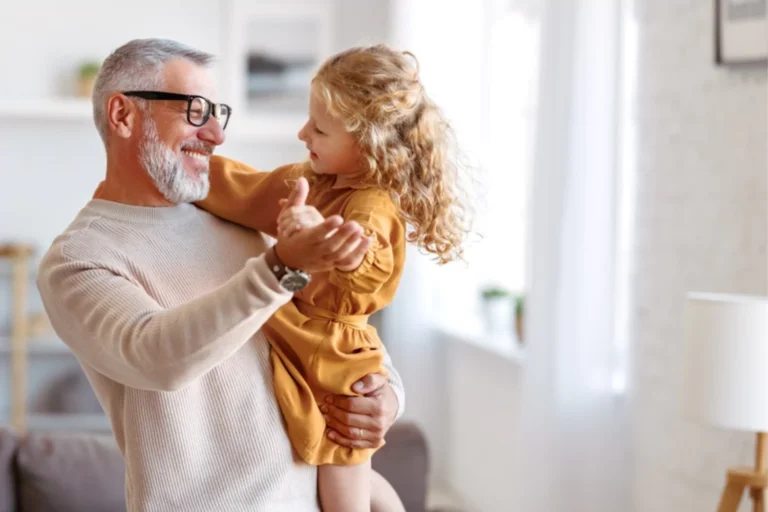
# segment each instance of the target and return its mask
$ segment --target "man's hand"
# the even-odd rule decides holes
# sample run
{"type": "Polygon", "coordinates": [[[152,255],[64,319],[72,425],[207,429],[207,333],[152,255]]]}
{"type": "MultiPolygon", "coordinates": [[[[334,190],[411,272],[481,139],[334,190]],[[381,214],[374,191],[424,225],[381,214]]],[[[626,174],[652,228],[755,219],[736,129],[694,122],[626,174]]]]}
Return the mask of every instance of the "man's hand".
{"type": "MultiPolygon", "coordinates": [[[[344,272],[352,272],[358,268],[364,262],[366,252],[354,251],[351,256],[344,259],[338,262],[336,266],[337,269],[344,272]]],[[[371,239],[367,239],[372,243],[374,241],[371,239]]],[[[370,247],[371,243],[367,246],[370,247]]]]}
{"type": "MultiPolygon", "coordinates": [[[[330,217],[320,224],[312,228],[301,230],[288,238],[279,236],[275,249],[277,257],[289,268],[300,269],[310,273],[329,271],[337,267],[339,263],[359,258],[366,253],[372,241],[363,235],[363,228],[354,221],[346,222],[339,216],[335,215],[330,217]]],[[[302,177],[297,182],[296,186],[285,203],[284,208],[300,207],[305,205],[309,190],[308,181],[302,177]]]]}
{"type": "Polygon", "coordinates": [[[358,381],[354,386],[354,390],[364,395],[359,397],[350,397],[339,395],[327,395],[325,404],[320,407],[329,428],[328,437],[333,441],[345,447],[362,449],[369,448],[378,448],[395,420],[399,406],[397,397],[384,376],[377,374],[371,374],[358,381]]]}

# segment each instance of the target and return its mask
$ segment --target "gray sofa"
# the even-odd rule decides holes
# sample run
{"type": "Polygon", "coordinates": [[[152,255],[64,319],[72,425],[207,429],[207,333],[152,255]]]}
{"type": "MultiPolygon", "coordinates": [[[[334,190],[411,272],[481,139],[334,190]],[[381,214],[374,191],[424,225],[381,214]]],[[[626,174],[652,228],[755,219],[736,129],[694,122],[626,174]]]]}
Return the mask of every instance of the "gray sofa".
{"type": "MultiPolygon", "coordinates": [[[[111,437],[92,434],[50,433],[31,433],[22,439],[9,430],[0,428],[0,512],[111,512],[125,510],[124,495],[124,468],[122,458],[111,437]]],[[[386,444],[374,457],[372,466],[390,481],[402,499],[408,512],[424,512],[427,491],[428,455],[426,442],[420,430],[412,424],[399,423],[389,431],[386,444]]]]}

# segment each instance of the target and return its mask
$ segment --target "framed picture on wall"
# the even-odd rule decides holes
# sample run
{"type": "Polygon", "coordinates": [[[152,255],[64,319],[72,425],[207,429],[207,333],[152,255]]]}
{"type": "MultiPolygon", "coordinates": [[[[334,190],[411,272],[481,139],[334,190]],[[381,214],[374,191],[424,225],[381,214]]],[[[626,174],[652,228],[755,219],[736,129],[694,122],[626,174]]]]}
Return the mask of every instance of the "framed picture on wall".
{"type": "Polygon", "coordinates": [[[715,0],[715,62],[720,65],[768,63],[768,0],[715,0]]]}

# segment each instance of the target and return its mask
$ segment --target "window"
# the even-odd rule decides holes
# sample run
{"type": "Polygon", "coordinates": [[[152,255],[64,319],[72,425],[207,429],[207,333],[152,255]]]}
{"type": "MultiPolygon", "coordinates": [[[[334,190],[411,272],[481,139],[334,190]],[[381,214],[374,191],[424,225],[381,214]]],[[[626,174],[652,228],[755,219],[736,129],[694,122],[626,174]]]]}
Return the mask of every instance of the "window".
{"type": "Polygon", "coordinates": [[[451,293],[440,293],[440,324],[451,330],[468,333],[476,337],[484,332],[480,298],[482,290],[488,287],[499,287],[516,294],[525,294],[529,231],[529,201],[534,154],[540,50],[540,17],[536,9],[522,5],[517,1],[496,1],[486,1],[484,50],[483,103],[483,141],[477,149],[475,160],[480,169],[478,177],[480,196],[473,204],[475,209],[475,229],[481,238],[472,240],[467,251],[468,268],[459,264],[450,269],[451,293]]]}
{"type": "Polygon", "coordinates": [[[484,152],[483,166],[486,170],[486,205],[478,219],[480,231],[485,235],[484,242],[475,255],[480,286],[500,285],[515,292],[524,292],[526,285],[526,264],[530,178],[532,174],[538,78],[539,50],[539,22],[531,15],[512,7],[507,1],[490,20],[488,47],[488,101],[487,108],[488,144],[484,152]]]}

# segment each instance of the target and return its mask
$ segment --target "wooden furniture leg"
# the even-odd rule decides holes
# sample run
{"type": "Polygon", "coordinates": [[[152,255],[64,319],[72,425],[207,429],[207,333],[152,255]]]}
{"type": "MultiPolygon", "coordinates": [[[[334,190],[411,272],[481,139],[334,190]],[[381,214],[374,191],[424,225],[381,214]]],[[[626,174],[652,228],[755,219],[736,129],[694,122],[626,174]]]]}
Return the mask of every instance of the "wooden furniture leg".
{"type": "Polygon", "coordinates": [[[12,258],[12,286],[13,304],[11,342],[11,365],[12,395],[11,422],[13,428],[20,434],[26,432],[27,360],[26,340],[27,336],[27,315],[26,311],[29,273],[29,267],[26,254],[22,250],[12,258]]]}
{"type": "Polygon", "coordinates": [[[718,508],[718,512],[737,512],[740,501],[744,491],[744,486],[736,482],[732,482],[728,481],[721,497],[720,503],[718,508]]]}
{"type": "Polygon", "coordinates": [[[720,501],[718,512],[737,512],[740,501],[745,489],[748,488],[753,502],[753,512],[765,512],[765,491],[768,486],[768,434],[759,431],[756,440],[756,449],[755,468],[742,468],[729,470],[727,476],[727,482],[720,501]]]}
{"type": "Polygon", "coordinates": [[[5,244],[0,246],[0,258],[8,259],[11,264],[12,321],[10,343],[11,389],[11,426],[19,433],[25,433],[27,425],[26,397],[27,393],[27,340],[29,336],[29,319],[26,311],[29,275],[29,260],[34,252],[31,246],[19,244],[5,244]]]}

